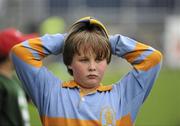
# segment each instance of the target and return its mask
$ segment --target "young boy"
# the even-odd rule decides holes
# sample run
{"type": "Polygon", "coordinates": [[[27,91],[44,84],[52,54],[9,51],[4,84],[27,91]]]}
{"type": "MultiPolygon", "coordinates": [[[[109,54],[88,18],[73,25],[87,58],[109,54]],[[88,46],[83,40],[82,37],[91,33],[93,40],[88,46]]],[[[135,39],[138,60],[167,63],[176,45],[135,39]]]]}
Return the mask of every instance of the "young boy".
{"type": "Polygon", "coordinates": [[[138,110],[148,95],[157,76],[161,65],[161,53],[149,46],[140,43],[127,37],[118,34],[109,37],[103,24],[94,18],[86,17],[75,22],[68,33],[66,34],[46,35],[39,38],[28,40],[14,47],[12,51],[12,59],[16,68],[16,71],[25,88],[38,109],[42,122],[44,126],[123,126],[132,126],[135,120],[138,110]],[[124,58],[133,66],[132,70],[115,84],[108,86],[101,85],[101,81],[107,66],[111,60],[111,54],[124,58]],[[73,76],[73,80],[68,82],[64,82],[56,77],[42,65],[43,58],[51,54],[59,54],[63,52],[63,57],[64,63],[67,67],[69,73],[73,76]]]}

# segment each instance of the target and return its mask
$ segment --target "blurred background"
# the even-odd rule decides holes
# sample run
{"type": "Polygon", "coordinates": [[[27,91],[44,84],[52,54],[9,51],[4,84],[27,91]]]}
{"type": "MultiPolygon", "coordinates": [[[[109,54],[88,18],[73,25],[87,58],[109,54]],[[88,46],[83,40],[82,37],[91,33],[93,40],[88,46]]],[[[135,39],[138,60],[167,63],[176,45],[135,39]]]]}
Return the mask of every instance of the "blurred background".
{"type": "MultiPolygon", "coordinates": [[[[138,115],[135,126],[180,126],[180,0],[95,0],[23,0],[0,0],[0,29],[8,27],[15,27],[26,33],[38,32],[41,35],[47,34],[62,33],[66,32],[71,24],[78,19],[85,16],[92,16],[98,19],[105,24],[110,34],[114,34],[118,33],[150,45],[159,50],[163,53],[164,59],[162,70],[147,100],[142,107],[138,115]]],[[[127,63],[126,61],[120,60],[113,56],[113,60],[107,72],[103,81],[106,84],[111,84],[119,79],[122,75],[126,74],[131,67],[127,63]],[[121,66],[118,70],[116,64],[120,64],[121,66]]],[[[67,74],[65,66],[62,63],[62,59],[61,55],[45,59],[45,65],[59,77],[64,80],[68,80],[72,78],[67,74]]],[[[36,109],[32,103],[29,103],[29,108],[31,116],[31,122],[32,126],[41,126],[40,120],[36,109]]]]}

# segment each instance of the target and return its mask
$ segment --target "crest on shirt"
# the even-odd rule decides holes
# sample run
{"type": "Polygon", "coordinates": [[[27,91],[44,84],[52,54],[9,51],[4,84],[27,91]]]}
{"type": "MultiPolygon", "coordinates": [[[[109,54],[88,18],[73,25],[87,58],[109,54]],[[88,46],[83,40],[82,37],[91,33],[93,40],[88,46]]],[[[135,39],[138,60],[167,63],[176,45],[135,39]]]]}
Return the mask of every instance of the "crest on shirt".
{"type": "Polygon", "coordinates": [[[115,126],[115,114],[114,110],[110,107],[109,106],[107,107],[102,108],[100,115],[100,121],[102,125],[103,126],[115,126]]]}

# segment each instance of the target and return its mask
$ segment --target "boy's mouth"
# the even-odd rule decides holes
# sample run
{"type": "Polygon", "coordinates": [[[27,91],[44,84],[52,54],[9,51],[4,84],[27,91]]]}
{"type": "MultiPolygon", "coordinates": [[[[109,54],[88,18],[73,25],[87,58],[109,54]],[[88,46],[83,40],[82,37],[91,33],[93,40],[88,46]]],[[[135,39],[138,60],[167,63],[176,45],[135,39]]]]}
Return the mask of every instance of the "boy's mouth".
{"type": "Polygon", "coordinates": [[[87,76],[89,79],[96,79],[98,76],[94,74],[91,74],[87,76]]]}

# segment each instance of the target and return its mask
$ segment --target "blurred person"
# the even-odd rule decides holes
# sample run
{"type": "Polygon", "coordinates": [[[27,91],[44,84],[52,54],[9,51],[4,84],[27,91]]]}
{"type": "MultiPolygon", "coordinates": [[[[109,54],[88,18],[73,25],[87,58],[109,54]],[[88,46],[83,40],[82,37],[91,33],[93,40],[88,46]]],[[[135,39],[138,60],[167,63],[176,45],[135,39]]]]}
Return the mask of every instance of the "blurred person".
{"type": "Polygon", "coordinates": [[[0,126],[30,126],[30,121],[27,103],[26,99],[25,94],[19,83],[20,82],[14,74],[14,69],[11,59],[10,61],[9,53],[12,47],[17,44],[25,40],[36,36],[35,34],[23,35],[21,32],[14,28],[6,28],[8,29],[1,30],[0,33],[0,126]]]}
{"type": "MultiPolygon", "coordinates": [[[[26,41],[13,47],[12,52],[12,59],[19,78],[22,82],[28,93],[38,109],[43,126],[102,126],[132,126],[134,123],[138,112],[141,106],[149,94],[160,70],[162,57],[161,53],[155,49],[151,47],[119,34],[109,36],[105,27],[101,22],[91,17],[85,17],[74,23],[67,34],[44,35],[44,36],[26,41]],[[132,70],[118,81],[112,85],[104,86],[100,84],[107,67],[111,60],[111,55],[126,59],[132,66],[132,70]],[[64,82],[51,73],[43,64],[42,59],[51,54],[62,54],[64,63],[66,66],[69,73],[74,78],[71,81],[64,82]]],[[[119,66],[117,64],[117,70],[121,70],[119,66]]]]}

